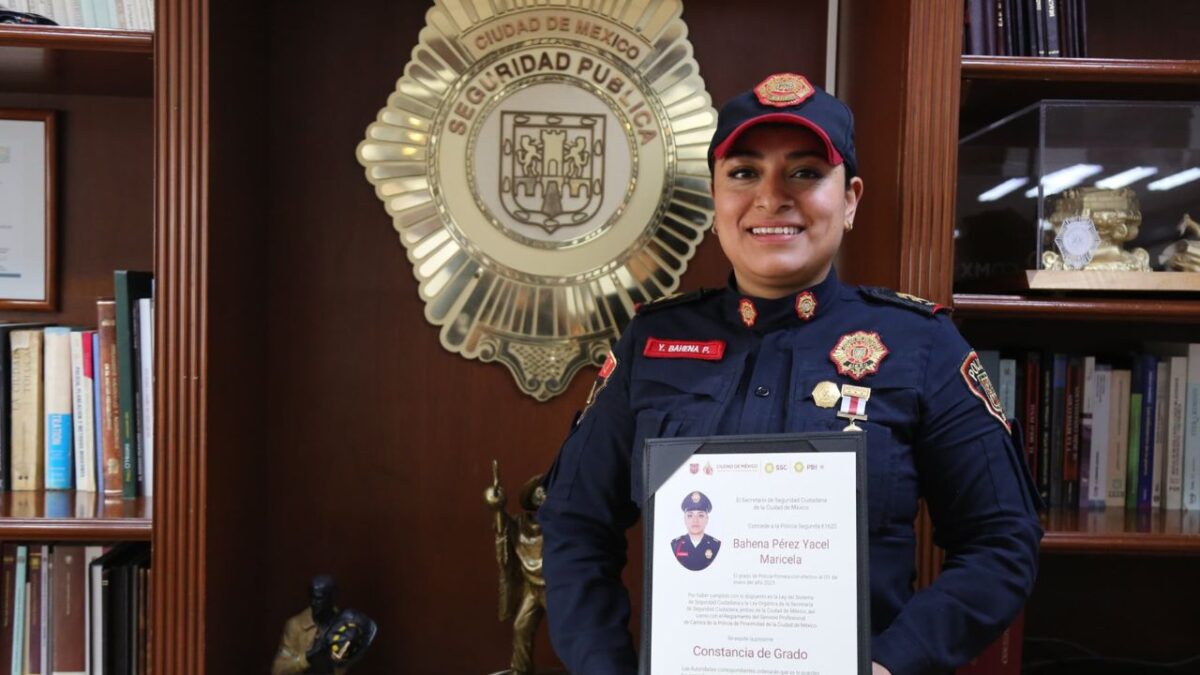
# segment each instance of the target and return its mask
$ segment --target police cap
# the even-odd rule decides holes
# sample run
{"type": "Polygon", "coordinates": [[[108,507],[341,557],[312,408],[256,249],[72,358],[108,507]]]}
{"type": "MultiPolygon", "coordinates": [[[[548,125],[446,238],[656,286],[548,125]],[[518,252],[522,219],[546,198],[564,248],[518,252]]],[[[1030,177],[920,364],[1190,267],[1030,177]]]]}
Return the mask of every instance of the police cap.
{"type": "Polygon", "coordinates": [[[701,510],[707,512],[712,511],[712,504],[708,497],[701,492],[697,491],[693,491],[686,496],[683,500],[681,507],[683,511],[692,511],[701,510]]]}
{"type": "Polygon", "coordinates": [[[834,165],[844,164],[848,176],[854,177],[857,173],[854,139],[853,114],[845,103],[812,84],[804,76],[793,73],[779,73],[768,77],[752,90],[741,93],[726,103],[719,112],[717,128],[708,149],[708,164],[711,172],[716,159],[723,158],[740,135],[754,126],[766,123],[800,125],[815,133],[825,144],[827,162],[834,165]]]}

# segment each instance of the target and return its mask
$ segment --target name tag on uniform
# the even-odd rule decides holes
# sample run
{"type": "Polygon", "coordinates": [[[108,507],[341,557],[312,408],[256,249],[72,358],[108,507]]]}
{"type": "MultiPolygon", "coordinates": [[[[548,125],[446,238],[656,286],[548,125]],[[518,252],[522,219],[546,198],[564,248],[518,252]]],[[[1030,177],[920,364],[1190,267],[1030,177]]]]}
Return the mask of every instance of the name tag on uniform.
{"type": "Polygon", "coordinates": [[[694,359],[715,361],[723,358],[726,344],[724,340],[698,341],[664,340],[651,337],[647,341],[643,354],[649,358],[694,359]]]}

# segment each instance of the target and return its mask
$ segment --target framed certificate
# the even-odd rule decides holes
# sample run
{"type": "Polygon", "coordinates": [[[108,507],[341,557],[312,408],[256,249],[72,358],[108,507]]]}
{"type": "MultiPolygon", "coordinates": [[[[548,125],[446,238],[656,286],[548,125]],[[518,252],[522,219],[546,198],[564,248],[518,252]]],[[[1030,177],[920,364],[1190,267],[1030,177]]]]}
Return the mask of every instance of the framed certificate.
{"type": "Polygon", "coordinates": [[[54,224],[55,220],[55,113],[48,110],[0,109],[0,309],[52,311],[56,309],[54,224]]]}
{"type": "Polygon", "coordinates": [[[871,673],[866,493],[865,436],[861,433],[828,433],[647,440],[643,467],[647,492],[644,511],[645,562],[640,675],[686,675],[721,672],[781,675],[871,673]]]}

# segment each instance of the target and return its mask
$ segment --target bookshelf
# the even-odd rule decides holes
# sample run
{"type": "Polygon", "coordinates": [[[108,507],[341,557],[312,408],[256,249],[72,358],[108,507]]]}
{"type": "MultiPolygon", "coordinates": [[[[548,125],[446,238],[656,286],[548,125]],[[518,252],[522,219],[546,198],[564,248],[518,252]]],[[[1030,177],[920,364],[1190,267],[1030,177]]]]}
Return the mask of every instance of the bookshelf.
{"type": "Polygon", "coordinates": [[[152,511],[151,500],[147,498],[132,499],[108,498],[92,493],[32,491],[0,493],[0,541],[77,541],[84,542],[151,541],[152,511]]]}
{"type": "Polygon", "coordinates": [[[47,94],[102,95],[150,97],[153,90],[153,34],[148,32],[44,26],[22,26],[0,25],[0,92],[31,92],[47,94]]]}
{"type": "MultiPolygon", "coordinates": [[[[1053,646],[1047,650],[1037,639],[1082,646],[1103,655],[1167,662],[1195,656],[1189,637],[1198,627],[1187,609],[1199,599],[1186,571],[1200,554],[1200,513],[1174,510],[1141,511],[1111,508],[1091,511],[1065,507],[1044,512],[1041,574],[1026,612],[1027,664],[1031,637],[1037,649],[1057,659],[1053,646]]],[[[1200,51],[1192,41],[1174,39],[1195,28],[1200,15],[1193,4],[1175,1],[1148,3],[1132,25],[1127,6],[1108,0],[1094,0],[1088,4],[1089,59],[961,56],[959,67],[960,96],[951,103],[959,113],[957,139],[1043,99],[1158,101],[1194,101],[1200,84],[1200,51]]],[[[1200,282],[1181,274],[1171,289],[1132,291],[1095,286],[1088,290],[1055,289],[985,292],[976,287],[956,289],[951,298],[963,331],[977,346],[1002,349],[1015,346],[1089,354],[1133,350],[1142,341],[1197,342],[1200,338],[1200,282]]],[[[946,274],[952,276],[953,260],[946,261],[946,274]]]]}

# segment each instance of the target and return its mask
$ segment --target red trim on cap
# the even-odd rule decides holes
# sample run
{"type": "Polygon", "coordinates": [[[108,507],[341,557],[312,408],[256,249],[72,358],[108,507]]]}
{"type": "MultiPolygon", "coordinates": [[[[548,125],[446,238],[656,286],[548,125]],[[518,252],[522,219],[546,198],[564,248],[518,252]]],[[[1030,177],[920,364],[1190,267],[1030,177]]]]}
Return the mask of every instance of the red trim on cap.
{"type": "Polygon", "coordinates": [[[760,124],[771,123],[784,123],[802,126],[812,131],[822,139],[826,147],[828,161],[834,165],[842,164],[844,160],[833,144],[827,133],[818,125],[810,120],[794,114],[782,112],[778,113],[769,113],[757,116],[742,123],[729,134],[714,151],[714,158],[722,159],[736,139],[747,130],[760,124]]]}

